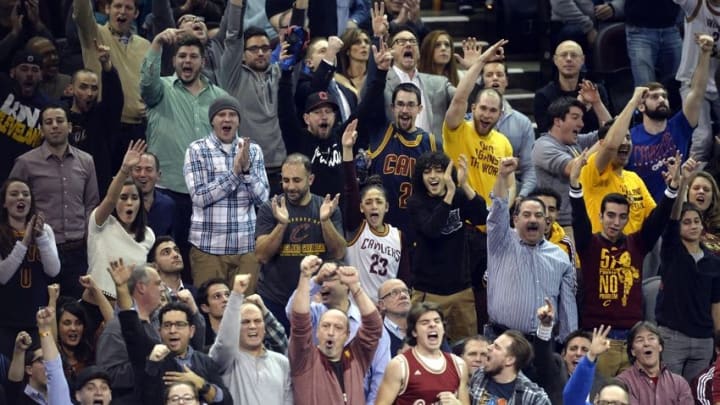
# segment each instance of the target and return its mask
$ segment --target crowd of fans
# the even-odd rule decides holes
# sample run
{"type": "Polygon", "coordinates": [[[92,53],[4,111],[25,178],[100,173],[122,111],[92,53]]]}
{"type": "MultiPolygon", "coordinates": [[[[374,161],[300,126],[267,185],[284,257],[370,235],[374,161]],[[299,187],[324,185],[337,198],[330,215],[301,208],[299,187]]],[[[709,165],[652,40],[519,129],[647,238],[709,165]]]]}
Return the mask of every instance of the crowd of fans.
{"type": "Polygon", "coordinates": [[[0,0],[0,145],[3,155],[0,177],[0,404],[465,404],[720,404],[720,369],[713,364],[720,349],[720,191],[717,184],[717,55],[720,0],[659,0],[656,13],[638,14],[640,0],[552,2],[555,77],[535,93],[533,121],[510,106],[505,51],[514,45],[503,39],[484,47],[468,37],[457,55],[448,31],[429,31],[420,18],[420,0],[349,1],[285,0],[68,0],[0,0]],[[625,17],[634,88],[626,105],[613,105],[586,58],[606,21],[625,17]],[[666,16],[684,17],[684,38],[666,16]]]}

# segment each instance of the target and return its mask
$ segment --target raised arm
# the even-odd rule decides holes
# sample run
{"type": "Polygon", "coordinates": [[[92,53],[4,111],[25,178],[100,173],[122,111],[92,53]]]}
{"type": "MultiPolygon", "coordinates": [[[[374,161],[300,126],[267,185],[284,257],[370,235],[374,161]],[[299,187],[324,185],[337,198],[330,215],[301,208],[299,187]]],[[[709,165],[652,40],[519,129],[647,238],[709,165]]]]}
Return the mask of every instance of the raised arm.
{"type": "Polygon", "coordinates": [[[499,165],[499,170],[497,178],[493,188],[493,195],[497,198],[502,199],[507,201],[509,198],[509,192],[513,181],[514,173],[518,166],[518,159],[513,157],[505,157],[500,160],[499,165]]]}
{"type": "Polygon", "coordinates": [[[209,355],[219,366],[219,372],[224,373],[231,367],[236,354],[239,350],[238,342],[240,341],[241,313],[241,309],[244,299],[244,294],[249,284],[250,278],[250,274],[239,274],[234,277],[233,289],[219,327],[215,342],[210,349],[209,355]]]}
{"type": "Polygon", "coordinates": [[[572,224],[576,248],[580,253],[588,246],[592,237],[592,229],[590,220],[587,213],[583,196],[583,191],[579,179],[580,174],[582,167],[586,165],[587,161],[588,150],[585,150],[572,164],[569,177],[570,189],[570,200],[572,208],[572,224]]]}
{"type": "Polygon", "coordinates": [[[342,155],[344,176],[345,178],[343,199],[346,205],[342,211],[345,230],[349,232],[353,232],[357,230],[361,223],[362,217],[360,210],[361,203],[359,185],[357,179],[353,149],[357,138],[357,132],[356,130],[358,122],[356,118],[349,123],[342,136],[342,155]]]}
{"type": "Polygon", "coordinates": [[[43,355],[43,363],[47,376],[47,389],[48,403],[57,404],[70,404],[70,395],[69,386],[63,371],[62,360],[55,339],[50,331],[51,325],[56,323],[55,309],[47,307],[39,310],[36,315],[38,331],[43,355]]]}
{"type": "Polygon", "coordinates": [[[173,28],[167,28],[154,37],[142,63],[141,67],[140,86],[140,93],[143,100],[149,108],[159,104],[164,95],[164,88],[161,79],[161,72],[163,52],[164,49],[172,49],[173,45],[178,42],[185,33],[185,31],[173,28]]]}
{"type": "Polygon", "coordinates": [[[333,199],[329,194],[326,195],[320,208],[319,217],[323,239],[325,245],[328,258],[337,259],[344,258],[347,247],[347,243],[345,239],[342,235],[342,227],[341,214],[338,209],[339,199],[340,195],[338,192],[333,199]]]}
{"type": "Polygon", "coordinates": [[[226,13],[227,27],[224,45],[225,49],[222,55],[220,63],[220,69],[221,73],[218,80],[221,87],[229,91],[233,91],[237,86],[243,73],[242,61],[244,50],[244,43],[243,34],[244,26],[243,21],[245,9],[243,0],[230,0],[227,5],[228,9],[226,13]]]}
{"type": "Polygon", "coordinates": [[[594,378],[595,365],[598,357],[610,349],[610,342],[606,337],[612,327],[601,325],[600,327],[593,330],[593,335],[589,351],[581,360],[565,387],[563,394],[563,403],[567,405],[586,405],[586,399],[590,393],[594,378]]]}
{"type": "Polygon", "coordinates": [[[674,202],[677,198],[681,182],[681,172],[680,168],[682,159],[680,152],[676,151],[675,157],[667,160],[666,164],[668,167],[668,172],[664,174],[668,185],[660,202],[652,211],[642,224],[641,231],[641,237],[646,248],[651,249],[655,244],[662,234],[671,216],[674,202]]]}
{"type": "Polygon", "coordinates": [[[600,125],[601,126],[612,118],[605,105],[603,102],[598,86],[588,80],[583,80],[580,84],[578,95],[579,100],[587,105],[590,105],[597,118],[600,125]]]}
{"type": "Polygon", "coordinates": [[[480,75],[485,64],[491,61],[503,59],[503,47],[509,41],[502,39],[491,46],[477,58],[460,81],[445,116],[445,124],[450,130],[454,130],[460,126],[464,119],[468,104],[468,99],[477,79],[480,75]]]}
{"type": "Polygon", "coordinates": [[[314,255],[309,255],[302,259],[300,266],[300,275],[292,307],[292,312],[299,314],[310,314],[310,303],[311,299],[310,294],[310,280],[314,274],[318,271],[323,261],[318,257],[314,255]]]}
{"type": "Polygon", "coordinates": [[[638,106],[642,103],[648,90],[648,87],[636,87],[632,96],[622,111],[617,117],[599,146],[597,154],[595,158],[595,167],[601,174],[614,158],[620,145],[628,134],[629,126],[630,126],[633,114],[638,106]]]}
{"type": "Polygon", "coordinates": [[[135,165],[139,162],[140,158],[146,149],[146,143],[142,140],[137,140],[129,145],[121,166],[118,172],[112,181],[108,189],[105,197],[95,211],[95,225],[102,226],[111,214],[115,207],[119,198],[125,181],[130,175],[135,165]]]}
{"type": "Polygon", "coordinates": [[[700,48],[697,64],[690,85],[690,90],[683,104],[683,113],[692,127],[697,127],[701,104],[704,100],[709,74],[710,57],[713,49],[714,42],[712,36],[705,34],[696,34],[696,42],[700,48]]]}
{"type": "Polygon", "coordinates": [[[73,0],[73,14],[75,22],[77,26],[78,35],[82,46],[85,47],[92,43],[92,41],[98,37],[98,30],[92,9],[91,0],[73,0]]]}

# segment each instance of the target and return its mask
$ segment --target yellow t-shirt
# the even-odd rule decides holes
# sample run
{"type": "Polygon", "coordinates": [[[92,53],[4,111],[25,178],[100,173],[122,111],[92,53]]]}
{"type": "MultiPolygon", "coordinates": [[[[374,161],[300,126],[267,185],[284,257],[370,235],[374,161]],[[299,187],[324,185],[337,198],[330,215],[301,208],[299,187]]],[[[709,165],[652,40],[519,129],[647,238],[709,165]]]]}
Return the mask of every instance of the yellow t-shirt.
{"type": "Polygon", "coordinates": [[[650,214],[656,205],[644,182],[635,172],[624,170],[618,176],[609,164],[602,173],[598,172],[595,162],[597,153],[593,153],[588,159],[586,166],[581,171],[579,180],[583,188],[584,199],[588,215],[592,225],[592,233],[602,232],[602,225],[600,219],[600,212],[602,200],[606,195],[613,192],[625,195],[630,203],[629,221],[623,231],[627,236],[640,230],[644,221],[650,214]]]}
{"type": "Polygon", "coordinates": [[[551,223],[551,232],[550,236],[549,241],[559,247],[567,254],[569,259],[571,263],[573,263],[576,269],[580,269],[580,260],[575,249],[573,241],[568,237],[566,237],[566,234],[562,226],[561,226],[556,222],[551,223]]]}
{"type": "Polygon", "coordinates": [[[450,130],[444,121],[443,126],[443,146],[445,153],[456,163],[460,154],[466,154],[468,161],[468,183],[485,201],[488,208],[491,203],[490,194],[494,186],[498,172],[498,166],[500,158],[513,156],[513,149],[508,139],[494,128],[487,136],[479,136],[475,130],[473,121],[464,121],[456,130],[450,130]]]}

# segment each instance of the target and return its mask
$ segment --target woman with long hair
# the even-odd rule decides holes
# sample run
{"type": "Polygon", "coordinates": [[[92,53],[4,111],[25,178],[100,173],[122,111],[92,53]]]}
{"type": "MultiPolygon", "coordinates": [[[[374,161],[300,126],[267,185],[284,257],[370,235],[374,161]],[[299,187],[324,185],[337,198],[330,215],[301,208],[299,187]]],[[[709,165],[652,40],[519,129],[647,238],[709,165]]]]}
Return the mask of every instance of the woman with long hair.
{"type": "Polygon", "coordinates": [[[700,210],[702,221],[704,226],[702,238],[705,247],[711,252],[720,256],[720,190],[717,183],[711,174],[705,171],[700,171],[691,175],[688,181],[687,202],[694,204],[700,210]]]}
{"type": "Polygon", "coordinates": [[[58,347],[62,356],[63,367],[67,381],[72,385],[79,372],[86,367],[94,364],[94,349],[95,345],[94,340],[88,327],[87,315],[81,305],[77,302],[73,301],[60,306],[57,317],[57,333],[58,347]]]}
{"type": "Polygon", "coordinates": [[[146,224],[146,215],[142,205],[143,199],[142,192],[130,176],[134,166],[138,164],[141,156],[147,147],[144,141],[139,140],[130,143],[119,171],[113,179],[103,200],[91,213],[88,228],[88,255],[89,271],[92,276],[105,295],[111,298],[116,298],[116,288],[107,269],[110,262],[122,258],[124,262],[130,265],[139,265],[146,262],[147,255],[155,240],[155,236],[152,230],[146,224]]]}
{"type": "Polygon", "coordinates": [[[358,28],[346,30],[341,38],[343,46],[337,55],[337,70],[334,77],[338,83],[354,92],[360,102],[360,96],[367,74],[367,69],[369,58],[371,54],[370,47],[370,38],[366,32],[358,28]]]}
{"type": "Polygon", "coordinates": [[[457,87],[460,77],[458,70],[458,65],[453,52],[453,42],[451,37],[445,30],[433,30],[423,40],[420,49],[420,55],[418,63],[418,71],[424,73],[446,76],[452,85],[457,87]]]}
{"type": "Polygon", "coordinates": [[[369,177],[363,190],[359,189],[353,153],[353,147],[357,136],[356,131],[357,120],[353,120],[347,127],[342,138],[343,152],[342,156],[345,179],[344,200],[346,205],[343,211],[346,230],[353,236],[348,240],[346,259],[349,265],[356,267],[359,271],[361,285],[374,302],[378,301],[377,293],[381,285],[388,279],[399,278],[409,282],[409,259],[402,235],[399,229],[385,222],[385,214],[390,210],[381,176],[374,175],[369,177]]]}
{"type": "Polygon", "coordinates": [[[23,330],[33,333],[36,329],[35,315],[38,307],[47,305],[48,300],[47,288],[51,278],[58,275],[61,268],[52,227],[45,223],[43,213],[36,213],[34,196],[28,184],[22,180],[11,178],[4,182],[0,190],[0,255],[0,353],[11,353],[16,335],[23,330]]]}

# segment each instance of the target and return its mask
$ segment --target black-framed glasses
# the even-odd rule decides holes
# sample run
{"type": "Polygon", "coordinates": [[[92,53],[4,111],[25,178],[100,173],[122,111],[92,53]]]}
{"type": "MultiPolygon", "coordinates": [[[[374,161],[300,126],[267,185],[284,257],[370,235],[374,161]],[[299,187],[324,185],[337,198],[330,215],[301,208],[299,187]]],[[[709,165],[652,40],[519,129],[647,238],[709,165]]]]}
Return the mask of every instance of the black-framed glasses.
{"type": "Polygon", "coordinates": [[[380,296],[381,301],[389,297],[395,298],[401,295],[401,294],[405,294],[410,297],[411,291],[411,290],[407,288],[395,288],[390,291],[381,297],[380,296]]]}
{"type": "Polygon", "coordinates": [[[263,45],[261,46],[254,46],[246,47],[245,50],[251,53],[256,54],[260,51],[263,51],[263,53],[267,53],[271,51],[272,48],[268,45],[263,45]]]}
{"type": "Polygon", "coordinates": [[[185,328],[189,326],[189,322],[183,321],[179,321],[173,322],[167,321],[169,322],[163,322],[161,326],[164,329],[169,330],[175,327],[179,329],[185,328]]]}

